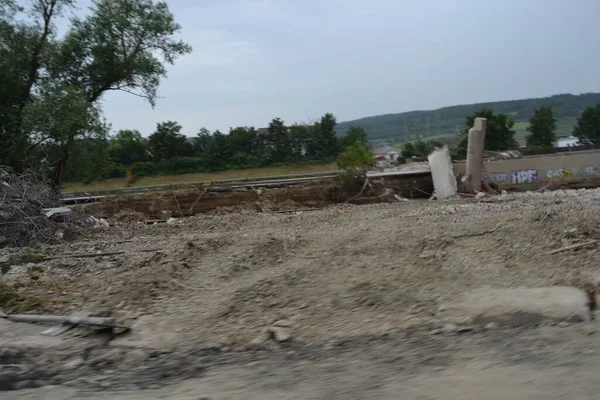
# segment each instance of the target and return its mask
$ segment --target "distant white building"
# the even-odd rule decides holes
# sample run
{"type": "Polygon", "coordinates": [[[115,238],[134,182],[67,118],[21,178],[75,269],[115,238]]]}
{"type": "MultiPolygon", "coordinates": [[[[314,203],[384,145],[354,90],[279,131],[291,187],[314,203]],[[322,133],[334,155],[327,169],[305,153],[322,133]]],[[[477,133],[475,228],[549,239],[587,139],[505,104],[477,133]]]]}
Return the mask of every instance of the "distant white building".
{"type": "Polygon", "coordinates": [[[377,166],[381,168],[390,168],[396,166],[397,159],[401,156],[401,152],[399,149],[392,147],[388,145],[382,145],[374,148],[373,151],[377,162],[377,166]]]}
{"type": "Polygon", "coordinates": [[[569,136],[567,137],[560,137],[556,139],[555,146],[557,148],[564,148],[569,147],[580,146],[581,144],[578,138],[573,136],[569,136]]]}

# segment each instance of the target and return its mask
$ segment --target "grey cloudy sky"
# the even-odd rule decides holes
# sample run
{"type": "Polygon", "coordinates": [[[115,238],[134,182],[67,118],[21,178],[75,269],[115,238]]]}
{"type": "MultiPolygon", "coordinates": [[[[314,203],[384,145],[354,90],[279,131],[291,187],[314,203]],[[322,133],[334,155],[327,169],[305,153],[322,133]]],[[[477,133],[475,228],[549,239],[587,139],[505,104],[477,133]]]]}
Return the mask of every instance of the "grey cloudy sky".
{"type": "Polygon", "coordinates": [[[109,93],[104,100],[105,114],[114,129],[138,129],[145,135],[151,134],[157,122],[175,120],[182,124],[186,135],[193,136],[203,125],[211,130],[240,126],[265,127],[273,117],[281,117],[287,122],[308,121],[328,112],[334,113],[340,121],[375,115],[485,101],[505,100],[565,93],[600,91],[600,0],[183,0],[168,0],[169,6],[182,27],[182,38],[194,47],[193,53],[178,60],[161,86],[157,107],[153,109],[141,99],[122,93],[109,93]]]}

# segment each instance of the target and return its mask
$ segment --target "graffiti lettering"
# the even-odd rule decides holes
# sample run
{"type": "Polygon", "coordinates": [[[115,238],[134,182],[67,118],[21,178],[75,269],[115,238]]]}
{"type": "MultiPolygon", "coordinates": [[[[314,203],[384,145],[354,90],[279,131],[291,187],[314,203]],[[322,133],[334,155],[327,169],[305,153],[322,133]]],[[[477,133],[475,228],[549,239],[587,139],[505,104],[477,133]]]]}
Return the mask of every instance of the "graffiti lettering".
{"type": "Polygon", "coordinates": [[[558,178],[569,177],[573,175],[572,171],[568,169],[557,168],[559,169],[554,169],[548,170],[547,174],[547,178],[558,178]]]}
{"type": "Polygon", "coordinates": [[[538,174],[538,169],[524,169],[522,170],[517,170],[512,172],[512,183],[515,184],[531,183],[539,181],[538,174]]]}
{"type": "Polygon", "coordinates": [[[596,166],[582,166],[584,167],[580,168],[579,173],[582,175],[590,175],[598,173],[600,173],[600,167],[596,166]]]}
{"type": "Polygon", "coordinates": [[[491,182],[498,183],[503,183],[511,180],[511,175],[506,173],[494,173],[487,176],[486,179],[491,182]]]}

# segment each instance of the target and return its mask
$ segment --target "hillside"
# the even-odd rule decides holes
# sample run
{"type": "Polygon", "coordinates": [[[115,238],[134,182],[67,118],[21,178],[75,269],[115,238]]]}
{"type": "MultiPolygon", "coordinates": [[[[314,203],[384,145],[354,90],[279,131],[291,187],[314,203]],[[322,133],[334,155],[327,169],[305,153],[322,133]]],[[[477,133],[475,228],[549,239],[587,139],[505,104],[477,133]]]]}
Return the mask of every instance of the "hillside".
{"type": "Polygon", "coordinates": [[[362,126],[368,133],[370,140],[374,142],[385,141],[391,143],[398,143],[413,140],[420,136],[428,138],[449,139],[457,136],[464,128],[466,116],[484,108],[490,108],[499,113],[509,114],[516,122],[515,127],[517,138],[522,140],[526,134],[527,122],[536,108],[544,105],[552,107],[558,122],[558,135],[569,135],[578,116],[588,106],[600,103],[600,93],[587,93],[582,95],[562,94],[549,97],[462,105],[441,108],[436,110],[408,112],[375,116],[339,123],[337,127],[338,134],[344,134],[350,125],[362,126]]]}

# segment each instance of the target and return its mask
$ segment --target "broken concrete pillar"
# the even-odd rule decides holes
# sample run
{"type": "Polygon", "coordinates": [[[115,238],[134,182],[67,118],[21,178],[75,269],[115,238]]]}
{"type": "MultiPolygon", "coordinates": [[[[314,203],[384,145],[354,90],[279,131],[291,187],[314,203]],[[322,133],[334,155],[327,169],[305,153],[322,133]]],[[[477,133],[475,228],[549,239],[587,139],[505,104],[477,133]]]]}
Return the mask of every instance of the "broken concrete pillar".
{"type": "Polygon", "coordinates": [[[457,191],[457,186],[449,151],[447,146],[441,149],[437,149],[428,156],[429,163],[434,187],[434,194],[436,198],[441,199],[452,197],[456,195],[457,191]]]}
{"type": "Polygon", "coordinates": [[[483,155],[487,123],[487,119],[483,118],[476,118],[473,126],[468,133],[468,143],[466,167],[466,174],[462,181],[465,185],[465,192],[469,193],[473,193],[481,191],[481,184],[483,165],[483,155]]]}

